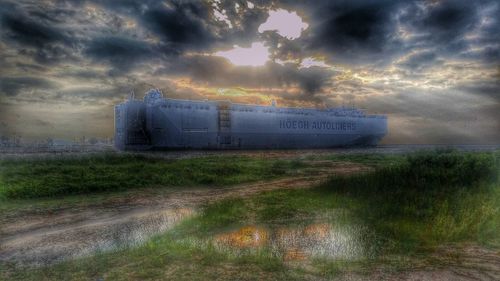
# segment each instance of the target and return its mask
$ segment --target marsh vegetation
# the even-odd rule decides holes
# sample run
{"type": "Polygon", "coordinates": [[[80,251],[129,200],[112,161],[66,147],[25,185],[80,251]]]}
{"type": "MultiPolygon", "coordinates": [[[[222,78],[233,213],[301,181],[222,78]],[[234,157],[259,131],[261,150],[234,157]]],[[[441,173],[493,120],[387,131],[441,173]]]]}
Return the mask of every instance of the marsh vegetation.
{"type": "MultiPolygon", "coordinates": [[[[315,160],[338,162],[354,162],[374,167],[361,173],[333,175],[319,185],[305,189],[285,189],[268,191],[250,196],[228,198],[208,203],[194,216],[184,220],[171,229],[154,237],[140,245],[128,246],[53,265],[25,270],[9,265],[2,275],[8,279],[65,280],[71,279],[82,280],[105,278],[111,280],[196,280],[219,279],[223,280],[298,279],[334,279],[350,274],[370,279],[373,272],[397,272],[429,266],[448,266],[449,257],[442,257],[443,248],[459,249],[465,245],[473,245],[494,253],[500,248],[500,153],[466,153],[454,151],[438,151],[404,155],[390,155],[318,156],[315,160]]],[[[165,181],[178,184],[205,183],[191,179],[183,168],[217,174],[217,179],[211,180],[209,184],[232,184],[240,181],[267,179],[309,168],[309,159],[285,161],[257,159],[240,159],[236,161],[240,168],[221,173],[217,165],[227,165],[228,160],[208,158],[203,160],[193,159],[179,165],[165,163],[175,171],[171,174],[184,180],[165,181]]],[[[487,274],[493,278],[498,275],[499,266],[487,274]]],[[[453,251],[453,258],[460,259],[460,251],[453,251]]],[[[148,165],[139,161],[134,169],[148,165]]],[[[9,184],[21,181],[10,179],[9,184]]],[[[16,193],[5,193],[8,197],[16,193]]]]}
{"type": "Polygon", "coordinates": [[[259,180],[266,180],[282,176],[301,165],[300,161],[269,160],[246,157],[218,157],[214,156],[191,159],[168,160],[142,155],[98,154],[87,156],[52,158],[7,160],[0,161],[0,197],[15,199],[21,199],[105,192],[121,191],[133,188],[153,187],[198,186],[202,185],[211,186],[224,186],[259,180]]]}

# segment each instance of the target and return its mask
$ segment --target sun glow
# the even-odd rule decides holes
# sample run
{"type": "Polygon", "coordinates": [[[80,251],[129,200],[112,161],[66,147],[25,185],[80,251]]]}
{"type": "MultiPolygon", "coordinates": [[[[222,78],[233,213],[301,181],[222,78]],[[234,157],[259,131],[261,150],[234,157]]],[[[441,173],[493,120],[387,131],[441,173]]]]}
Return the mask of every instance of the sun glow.
{"type": "Polygon", "coordinates": [[[250,48],[246,48],[240,47],[235,45],[233,49],[226,51],[220,51],[215,53],[214,55],[223,57],[229,60],[232,64],[242,66],[261,66],[265,64],[269,59],[270,54],[269,53],[268,47],[264,46],[264,44],[260,42],[253,42],[250,48]]]}
{"type": "Polygon", "coordinates": [[[321,67],[326,68],[331,67],[322,60],[311,57],[307,57],[303,59],[300,65],[301,68],[317,67],[321,67]]]}
{"type": "Polygon", "coordinates": [[[266,31],[275,31],[281,36],[291,40],[295,39],[300,37],[303,30],[307,29],[309,25],[307,23],[303,22],[301,17],[295,12],[290,12],[283,9],[279,9],[275,11],[269,11],[269,16],[265,23],[261,24],[258,29],[259,33],[262,33],[266,31]]]}

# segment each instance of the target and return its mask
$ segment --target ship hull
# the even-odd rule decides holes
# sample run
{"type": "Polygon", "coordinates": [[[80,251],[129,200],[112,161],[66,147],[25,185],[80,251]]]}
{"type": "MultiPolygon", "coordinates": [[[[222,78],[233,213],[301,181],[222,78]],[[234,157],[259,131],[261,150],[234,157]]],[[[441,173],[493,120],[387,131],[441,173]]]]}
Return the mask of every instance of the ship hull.
{"type": "Polygon", "coordinates": [[[387,134],[387,117],[378,115],[366,116],[338,116],[337,112],[322,110],[234,104],[226,102],[192,101],[169,99],[162,98],[148,104],[140,101],[127,102],[116,107],[115,112],[115,143],[117,148],[126,150],[137,149],[272,149],[328,148],[351,146],[374,146],[387,134]]]}

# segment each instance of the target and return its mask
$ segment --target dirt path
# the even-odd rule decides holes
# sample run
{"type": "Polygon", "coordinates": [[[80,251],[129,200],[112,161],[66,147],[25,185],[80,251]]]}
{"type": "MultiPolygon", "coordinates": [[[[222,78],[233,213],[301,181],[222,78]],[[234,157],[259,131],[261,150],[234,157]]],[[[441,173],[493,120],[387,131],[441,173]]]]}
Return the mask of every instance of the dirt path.
{"type": "Polygon", "coordinates": [[[348,274],[340,276],[339,280],[365,281],[377,280],[396,281],[432,281],[436,280],[443,281],[475,281],[480,280],[495,281],[500,280],[500,251],[492,249],[488,249],[477,245],[468,244],[466,245],[445,245],[436,250],[436,252],[429,257],[424,257],[423,260],[416,258],[413,262],[412,268],[408,270],[387,270],[385,264],[379,268],[366,275],[352,274],[348,274]]]}
{"type": "MultiPolygon", "coordinates": [[[[121,196],[116,196],[96,203],[74,204],[56,209],[36,210],[26,210],[16,214],[4,215],[0,219],[0,263],[4,262],[27,265],[46,265],[72,258],[89,255],[97,251],[102,251],[143,242],[152,236],[167,230],[183,219],[195,214],[203,204],[231,197],[247,197],[257,193],[277,189],[287,189],[306,188],[316,185],[332,174],[358,173],[370,169],[365,166],[349,163],[318,163],[313,164],[313,169],[292,177],[270,181],[253,183],[224,188],[195,188],[171,190],[167,189],[163,192],[152,192],[156,189],[135,191],[121,196]]],[[[351,273],[340,276],[337,280],[460,280],[464,281],[475,280],[500,280],[500,252],[472,245],[458,246],[454,245],[441,248],[432,258],[425,257],[422,263],[416,261],[411,270],[396,271],[384,265],[366,274],[351,273]]],[[[317,280],[315,274],[311,280],[317,280]]]]}
{"type": "Polygon", "coordinates": [[[49,264],[70,258],[87,255],[94,252],[142,242],[152,236],[168,229],[181,220],[195,213],[200,206],[206,203],[230,197],[247,197],[257,193],[276,189],[297,188],[306,188],[318,184],[328,176],[337,173],[347,174],[360,172],[368,169],[367,167],[350,163],[336,163],[326,167],[324,171],[318,171],[307,176],[303,175],[265,182],[246,184],[225,188],[206,188],[174,190],[160,194],[151,195],[146,192],[139,197],[137,192],[133,197],[117,197],[99,204],[72,208],[62,208],[45,212],[30,212],[5,218],[1,221],[0,240],[0,261],[34,265],[49,264]]]}

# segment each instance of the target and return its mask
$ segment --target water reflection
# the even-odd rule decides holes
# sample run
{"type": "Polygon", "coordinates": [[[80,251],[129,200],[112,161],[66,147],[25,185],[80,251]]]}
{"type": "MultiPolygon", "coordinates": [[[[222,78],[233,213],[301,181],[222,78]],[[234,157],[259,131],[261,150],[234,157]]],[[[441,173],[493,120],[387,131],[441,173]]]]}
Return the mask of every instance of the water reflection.
{"type": "Polygon", "coordinates": [[[365,246],[367,241],[366,229],[360,226],[354,225],[339,225],[329,222],[321,222],[304,225],[275,227],[245,226],[236,230],[214,236],[214,241],[215,245],[224,250],[234,251],[249,250],[247,249],[259,250],[265,248],[270,249],[272,253],[286,261],[301,260],[309,258],[350,259],[357,259],[368,254],[365,246]]]}
{"type": "Polygon", "coordinates": [[[194,214],[194,210],[186,208],[178,208],[174,209],[152,210],[146,209],[133,211],[122,214],[117,217],[113,217],[90,220],[76,227],[63,227],[59,229],[51,229],[27,235],[19,235],[0,244],[0,261],[6,261],[28,265],[46,265],[55,263],[66,259],[87,256],[97,252],[107,251],[123,247],[140,244],[154,236],[171,228],[183,219],[194,214]]]}
{"type": "Polygon", "coordinates": [[[265,244],[268,240],[268,233],[265,229],[253,226],[245,226],[235,231],[227,233],[220,234],[215,237],[215,239],[218,245],[223,245],[232,247],[243,248],[250,248],[259,247],[265,244]]]}

